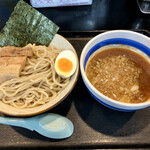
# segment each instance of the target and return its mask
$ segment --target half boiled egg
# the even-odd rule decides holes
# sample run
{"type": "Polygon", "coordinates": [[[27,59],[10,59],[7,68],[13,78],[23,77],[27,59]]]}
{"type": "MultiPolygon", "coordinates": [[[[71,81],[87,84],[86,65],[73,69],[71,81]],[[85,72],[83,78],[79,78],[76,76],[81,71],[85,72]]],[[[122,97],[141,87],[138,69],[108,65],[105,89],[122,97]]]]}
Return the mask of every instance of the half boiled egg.
{"type": "Polygon", "coordinates": [[[77,59],[73,51],[69,50],[64,50],[56,57],[55,64],[55,69],[58,75],[59,75],[63,78],[67,78],[74,74],[75,71],[77,67],[77,59]]]}

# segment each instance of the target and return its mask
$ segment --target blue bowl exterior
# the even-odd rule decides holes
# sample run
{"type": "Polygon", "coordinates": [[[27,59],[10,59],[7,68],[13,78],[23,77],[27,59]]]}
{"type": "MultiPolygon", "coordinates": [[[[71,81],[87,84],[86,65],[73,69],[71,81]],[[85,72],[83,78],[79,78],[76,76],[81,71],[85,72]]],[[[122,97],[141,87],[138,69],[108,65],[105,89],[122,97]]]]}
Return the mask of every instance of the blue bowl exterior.
{"type": "MultiPolygon", "coordinates": [[[[121,38],[111,38],[113,39],[108,39],[100,42],[98,43],[89,50],[85,58],[84,63],[84,69],[85,71],[86,64],[90,56],[97,50],[102,47],[107,45],[118,44],[122,44],[131,46],[136,48],[140,50],[149,56],[150,56],[150,48],[149,48],[144,45],[140,43],[129,39],[121,38]]],[[[106,103],[99,98],[97,97],[93,94],[92,93],[86,84],[85,82],[86,87],[91,95],[99,102],[105,106],[118,111],[123,111],[127,112],[139,110],[144,108],[136,109],[121,109],[110,105],[106,103]]]]}

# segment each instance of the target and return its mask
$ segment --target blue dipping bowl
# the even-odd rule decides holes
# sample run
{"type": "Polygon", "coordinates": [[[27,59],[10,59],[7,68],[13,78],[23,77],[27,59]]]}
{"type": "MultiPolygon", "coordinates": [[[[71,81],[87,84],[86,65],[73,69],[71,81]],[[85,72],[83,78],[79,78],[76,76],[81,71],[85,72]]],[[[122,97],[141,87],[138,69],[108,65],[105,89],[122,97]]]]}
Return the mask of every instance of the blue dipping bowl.
{"type": "Polygon", "coordinates": [[[150,97],[146,102],[134,104],[121,102],[114,100],[104,95],[100,92],[91,84],[86,75],[85,72],[86,65],[90,56],[95,52],[98,50],[99,51],[105,49],[104,47],[111,46],[116,46],[119,44],[123,44],[123,46],[131,47],[131,51],[134,51],[144,57],[150,64],[150,38],[146,36],[136,32],[125,30],[115,30],[111,31],[105,32],[96,36],[89,41],[85,46],[81,54],[80,61],[80,67],[82,78],[84,82],[85,85],[90,93],[97,101],[106,106],[112,109],[114,109],[120,111],[133,111],[145,108],[150,106],[150,97]]]}

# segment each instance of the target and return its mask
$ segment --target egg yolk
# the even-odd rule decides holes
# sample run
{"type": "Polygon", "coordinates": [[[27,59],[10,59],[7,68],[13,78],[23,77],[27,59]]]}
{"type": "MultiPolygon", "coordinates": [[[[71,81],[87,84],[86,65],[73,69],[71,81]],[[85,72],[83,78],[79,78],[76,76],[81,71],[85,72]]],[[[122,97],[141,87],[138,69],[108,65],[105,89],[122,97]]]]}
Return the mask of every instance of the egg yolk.
{"type": "Polygon", "coordinates": [[[70,72],[72,70],[73,66],[73,64],[69,59],[65,58],[60,58],[58,61],[58,69],[59,67],[60,71],[65,72],[70,72]]]}

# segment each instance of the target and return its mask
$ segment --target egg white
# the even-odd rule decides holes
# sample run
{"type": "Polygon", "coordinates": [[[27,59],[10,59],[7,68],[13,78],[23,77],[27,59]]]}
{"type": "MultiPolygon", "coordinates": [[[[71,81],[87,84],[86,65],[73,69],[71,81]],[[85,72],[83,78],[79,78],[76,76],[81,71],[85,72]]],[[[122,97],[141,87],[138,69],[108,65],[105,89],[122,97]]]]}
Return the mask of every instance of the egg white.
{"type": "Polygon", "coordinates": [[[64,78],[67,78],[74,74],[75,71],[77,67],[77,59],[74,53],[75,52],[73,52],[70,50],[64,50],[60,53],[59,54],[56,58],[55,63],[55,69],[58,75],[59,75],[64,78]],[[73,65],[73,66],[72,70],[68,73],[62,72],[58,67],[58,60],[62,58],[65,58],[71,61],[73,65]]]}

